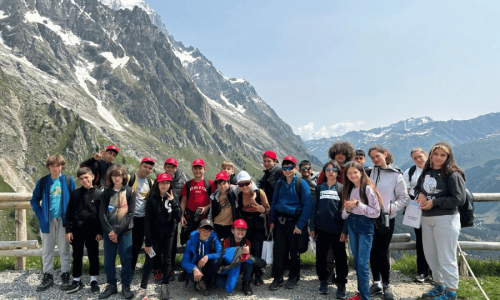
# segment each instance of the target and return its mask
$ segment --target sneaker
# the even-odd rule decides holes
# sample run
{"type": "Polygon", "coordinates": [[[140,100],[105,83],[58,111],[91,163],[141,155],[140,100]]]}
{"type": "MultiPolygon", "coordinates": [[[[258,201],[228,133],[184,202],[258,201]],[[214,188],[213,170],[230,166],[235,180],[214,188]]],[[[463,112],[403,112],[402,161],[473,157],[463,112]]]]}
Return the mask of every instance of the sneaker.
{"type": "Polygon", "coordinates": [[[61,284],[60,289],[63,290],[69,290],[69,289],[71,285],[70,280],[70,276],[69,272],[65,272],[61,274],[61,284]]]}
{"type": "Polygon", "coordinates": [[[433,289],[428,292],[425,293],[420,297],[425,298],[434,298],[443,294],[445,290],[445,286],[443,285],[435,284],[433,289]]]}
{"type": "Polygon", "coordinates": [[[456,300],[457,298],[457,294],[456,292],[452,292],[448,290],[444,290],[446,291],[442,294],[432,299],[435,300],[456,300]]]}
{"type": "Polygon", "coordinates": [[[280,278],[274,278],[273,282],[270,284],[269,289],[269,290],[273,291],[277,290],[282,286],[284,285],[284,281],[283,277],[278,277],[280,278]]]}
{"type": "Polygon", "coordinates": [[[242,285],[242,290],[245,296],[249,296],[253,295],[253,292],[250,285],[250,282],[243,282],[242,285]]]}
{"type": "Polygon", "coordinates": [[[105,299],[109,297],[114,294],[117,294],[118,292],[116,285],[112,284],[107,284],[107,285],[104,291],[99,295],[99,299],[105,299]]]}
{"type": "Polygon", "coordinates": [[[156,269],[158,270],[155,270],[155,273],[153,281],[156,284],[161,284],[162,280],[162,271],[160,269],[156,269]]]}
{"type": "Polygon", "coordinates": [[[388,283],[387,285],[384,285],[383,288],[384,300],[393,300],[394,298],[391,287],[388,283]]]}
{"type": "Polygon", "coordinates": [[[319,292],[320,294],[325,295],[329,294],[328,287],[328,282],[326,281],[321,281],[320,283],[319,292]]]}
{"type": "Polygon", "coordinates": [[[377,294],[382,294],[383,290],[381,284],[377,283],[375,283],[370,286],[369,291],[370,296],[379,295],[377,294]]]}
{"type": "Polygon", "coordinates": [[[43,278],[41,284],[37,286],[36,291],[44,291],[54,284],[53,275],[49,274],[50,273],[45,273],[43,276],[43,278]]]}
{"type": "Polygon", "coordinates": [[[170,299],[169,290],[168,291],[168,286],[167,284],[163,284],[161,285],[160,298],[162,300],[166,300],[170,299]]]}
{"type": "Polygon", "coordinates": [[[127,299],[131,299],[134,298],[134,294],[131,292],[130,287],[131,286],[127,286],[123,285],[122,288],[122,294],[123,298],[127,299]]]}
{"type": "Polygon", "coordinates": [[[362,300],[362,299],[359,293],[356,294],[356,295],[346,300],[362,300]]]}
{"type": "Polygon", "coordinates": [[[148,299],[147,290],[142,288],[139,288],[136,292],[135,297],[134,295],[134,300],[146,300],[148,299]]]}
{"type": "Polygon", "coordinates": [[[414,277],[414,282],[416,283],[420,283],[422,284],[426,282],[430,282],[432,279],[430,277],[423,274],[421,274],[414,277]]]}
{"type": "Polygon", "coordinates": [[[96,293],[100,292],[100,288],[98,282],[94,280],[90,283],[91,291],[91,293],[96,293]]]}
{"type": "Polygon", "coordinates": [[[195,289],[200,292],[203,296],[207,296],[210,295],[210,292],[207,287],[206,283],[202,280],[201,281],[196,283],[195,285],[195,289]]]}
{"type": "Polygon", "coordinates": [[[293,278],[288,278],[288,279],[285,286],[286,289],[294,289],[298,284],[299,278],[297,277],[291,277],[293,278]]]}
{"type": "Polygon", "coordinates": [[[337,287],[336,295],[336,299],[346,299],[347,297],[346,292],[346,288],[345,284],[339,284],[337,287]]]}
{"type": "Polygon", "coordinates": [[[255,286],[260,286],[264,284],[263,278],[261,272],[257,272],[256,274],[255,272],[255,286]]]}
{"type": "Polygon", "coordinates": [[[70,294],[75,293],[82,289],[84,286],[84,285],[80,279],[79,281],[73,280],[71,285],[69,287],[67,291],[67,294],[70,294]]]}
{"type": "Polygon", "coordinates": [[[183,271],[178,275],[178,280],[179,282],[183,282],[185,281],[187,276],[187,272],[185,270],[181,270],[183,271]]]}

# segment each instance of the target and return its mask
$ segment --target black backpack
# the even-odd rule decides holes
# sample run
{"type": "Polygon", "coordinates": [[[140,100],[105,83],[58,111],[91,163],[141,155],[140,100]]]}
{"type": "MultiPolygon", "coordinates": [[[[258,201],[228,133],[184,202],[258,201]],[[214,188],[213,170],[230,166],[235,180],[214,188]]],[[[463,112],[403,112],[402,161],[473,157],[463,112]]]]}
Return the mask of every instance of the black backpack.
{"type": "Polygon", "coordinates": [[[409,179],[408,181],[411,182],[411,179],[416,170],[417,167],[418,166],[414,165],[411,167],[410,168],[408,173],[409,179]]]}
{"type": "Polygon", "coordinates": [[[474,224],[474,197],[471,192],[467,189],[466,190],[466,199],[464,205],[463,205],[459,208],[460,218],[461,227],[463,228],[468,227],[472,227],[474,224]]]}
{"type": "MultiPolygon", "coordinates": [[[[372,219],[374,224],[374,230],[375,232],[380,234],[384,234],[388,232],[390,228],[389,226],[386,226],[386,218],[390,220],[390,217],[384,205],[382,204],[380,208],[380,213],[379,217],[372,219]]],[[[366,205],[368,205],[368,198],[366,193],[366,189],[365,187],[365,192],[363,196],[366,205]]]]}

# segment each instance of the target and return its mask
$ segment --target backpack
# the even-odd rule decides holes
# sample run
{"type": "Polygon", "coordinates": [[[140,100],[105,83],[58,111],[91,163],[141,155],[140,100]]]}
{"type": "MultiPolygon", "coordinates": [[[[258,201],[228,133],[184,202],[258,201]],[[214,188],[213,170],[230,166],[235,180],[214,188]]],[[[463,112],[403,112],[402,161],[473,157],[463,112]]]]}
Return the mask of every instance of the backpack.
{"type": "MultiPolygon", "coordinates": [[[[40,183],[41,183],[40,190],[40,194],[43,198],[43,192],[45,187],[45,183],[44,183],[47,178],[50,177],[50,174],[47,175],[41,178],[40,183]]],[[[65,175],[65,179],[68,192],[69,193],[71,193],[71,176],[66,174],[63,175],[65,175]]]]}
{"type": "Polygon", "coordinates": [[[470,227],[474,226],[474,197],[471,192],[467,189],[466,190],[466,199],[464,204],[459,208],[460,218],[461,228],[470,227]]]}
{"type": "MultiPolygon", "coordinates": [[[[384,234],[388,232],[390,228],[389,223],[390,216],[389,215],[384,205],[382,204],[380,208],[380,213],[379,217],[372,219],[374,224],[374,232],[380,234],[384,234]],[[387,223],[386,225],[386,221],[387,219],[387,223]]],[[[364,198],[365,204],[369,205],[368,204],[368,198],[366,193],[366,189],[365,187],[365,192],[363,196],[364,198]]]]}
{"type": "Polygon", "coordinates": [[[417,166],[416,165],[412,165],[414,166],[410,167],[408,175],[409,176],[409,180],[407,181],[411,182],[412,177],[416,170],[417,166]]]}

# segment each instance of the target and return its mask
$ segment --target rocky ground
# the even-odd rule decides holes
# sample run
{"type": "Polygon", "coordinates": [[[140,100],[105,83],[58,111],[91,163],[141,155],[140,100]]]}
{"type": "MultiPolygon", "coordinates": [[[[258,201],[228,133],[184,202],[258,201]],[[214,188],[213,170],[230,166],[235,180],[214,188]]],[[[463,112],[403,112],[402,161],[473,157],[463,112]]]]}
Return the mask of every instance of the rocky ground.
{"type": "MultiPolygon", "coordinates": [[[[234,292],[230,294],[220,289],[213,290],[210,296],[204,297],[194,290],[192,283],[187,287],[182,283],[176,281],[170,284],[170,291],[172,299],[295,299],[334,299],[335,291],[335,285],[330,285],[330,295],[324,296],[318,293],[319,282],[314,269],[302,270],[302,277],[297,287],[292,290],[287,290],[283,287],[273,292],[269,291],[268,287],[272,280],[270,276],[270,269],[268,268],[265,275],[265,285],[260,287],[251,286],[255,295],[250,297],[243,296],[240,290],[240,281],[234,292]]],[[[59,289],[60,279],[60,270],[56,271],[54,275],[56,284],[44,292],[36,292],[36,286],[41,282],[42,274],[40,270],[33,269],[24,271],[5,271],[0,273],[0,299],[98,299],[98,295],[90,294],[89,277],[85,275],[81,278],[87,284],[85,288],[74,294],[69,295],[59,289]]],[[[412,279],[396,271],[391,271],[391,279],[395,299],[402,299],[406,300],[415,299],[431,288],[429,284],[422,285],[413,283],[412,279]]],[[[348,280],[347,289],[349,298],[356,290],[356,281],[355,272],[350,270],[348,280]]],[[[159,299],[159,286],[151,283],[148,287],[149,299],[159,299]]],[[[133,278],[132,287],[133,292],[139,287],[142,269],[138,268],[133,278]]],[[[102,290],[104,289],[105,275],[101,269],[101,274],[98,279],[102,290]]],[[[109,299],[123,299],[120,294],[112,295],[109,299]]],[[[377,296],[371,299],[383,299],[377,296]]],[[[117,267],[118,274],[121,267],[117,267]]]]}

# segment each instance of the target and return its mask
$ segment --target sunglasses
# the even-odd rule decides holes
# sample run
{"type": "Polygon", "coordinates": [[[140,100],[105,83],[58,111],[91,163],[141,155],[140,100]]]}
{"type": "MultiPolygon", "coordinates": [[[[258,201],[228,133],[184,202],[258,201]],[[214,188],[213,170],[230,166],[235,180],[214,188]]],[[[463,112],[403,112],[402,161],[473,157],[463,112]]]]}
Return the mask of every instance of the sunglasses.
{"type": "Polygon", "coordinates": [[[283,166],[282,169],[284,171],[290,171],[294,169],[295,167],[295,165],[290,165],[286,166],[283,166]]]}
{"type": "Polygon", "coordinates": [[[326,169],[325,167],[325,172],[337,172],[340,171],[336,168],[331,168],[327,167],[326,169]]]}
{"type": "Polygon", "coordinates": [[[307,171],[311,170],[311,167],[301,167],[300,170],[303,171],[307,171]]]}
{"type": "Polygon", "coordinates": [[[241,187],[245,187],[250,185],[252,183],[250,182],[241,182],[243,183],[238,183],[238,186],[241,187]]]}
{"type": "Polygon", "coordinates": [[[125,175],[123,174],[115,174],[111,175],[111,177],[122,177],[125,175]]]}

